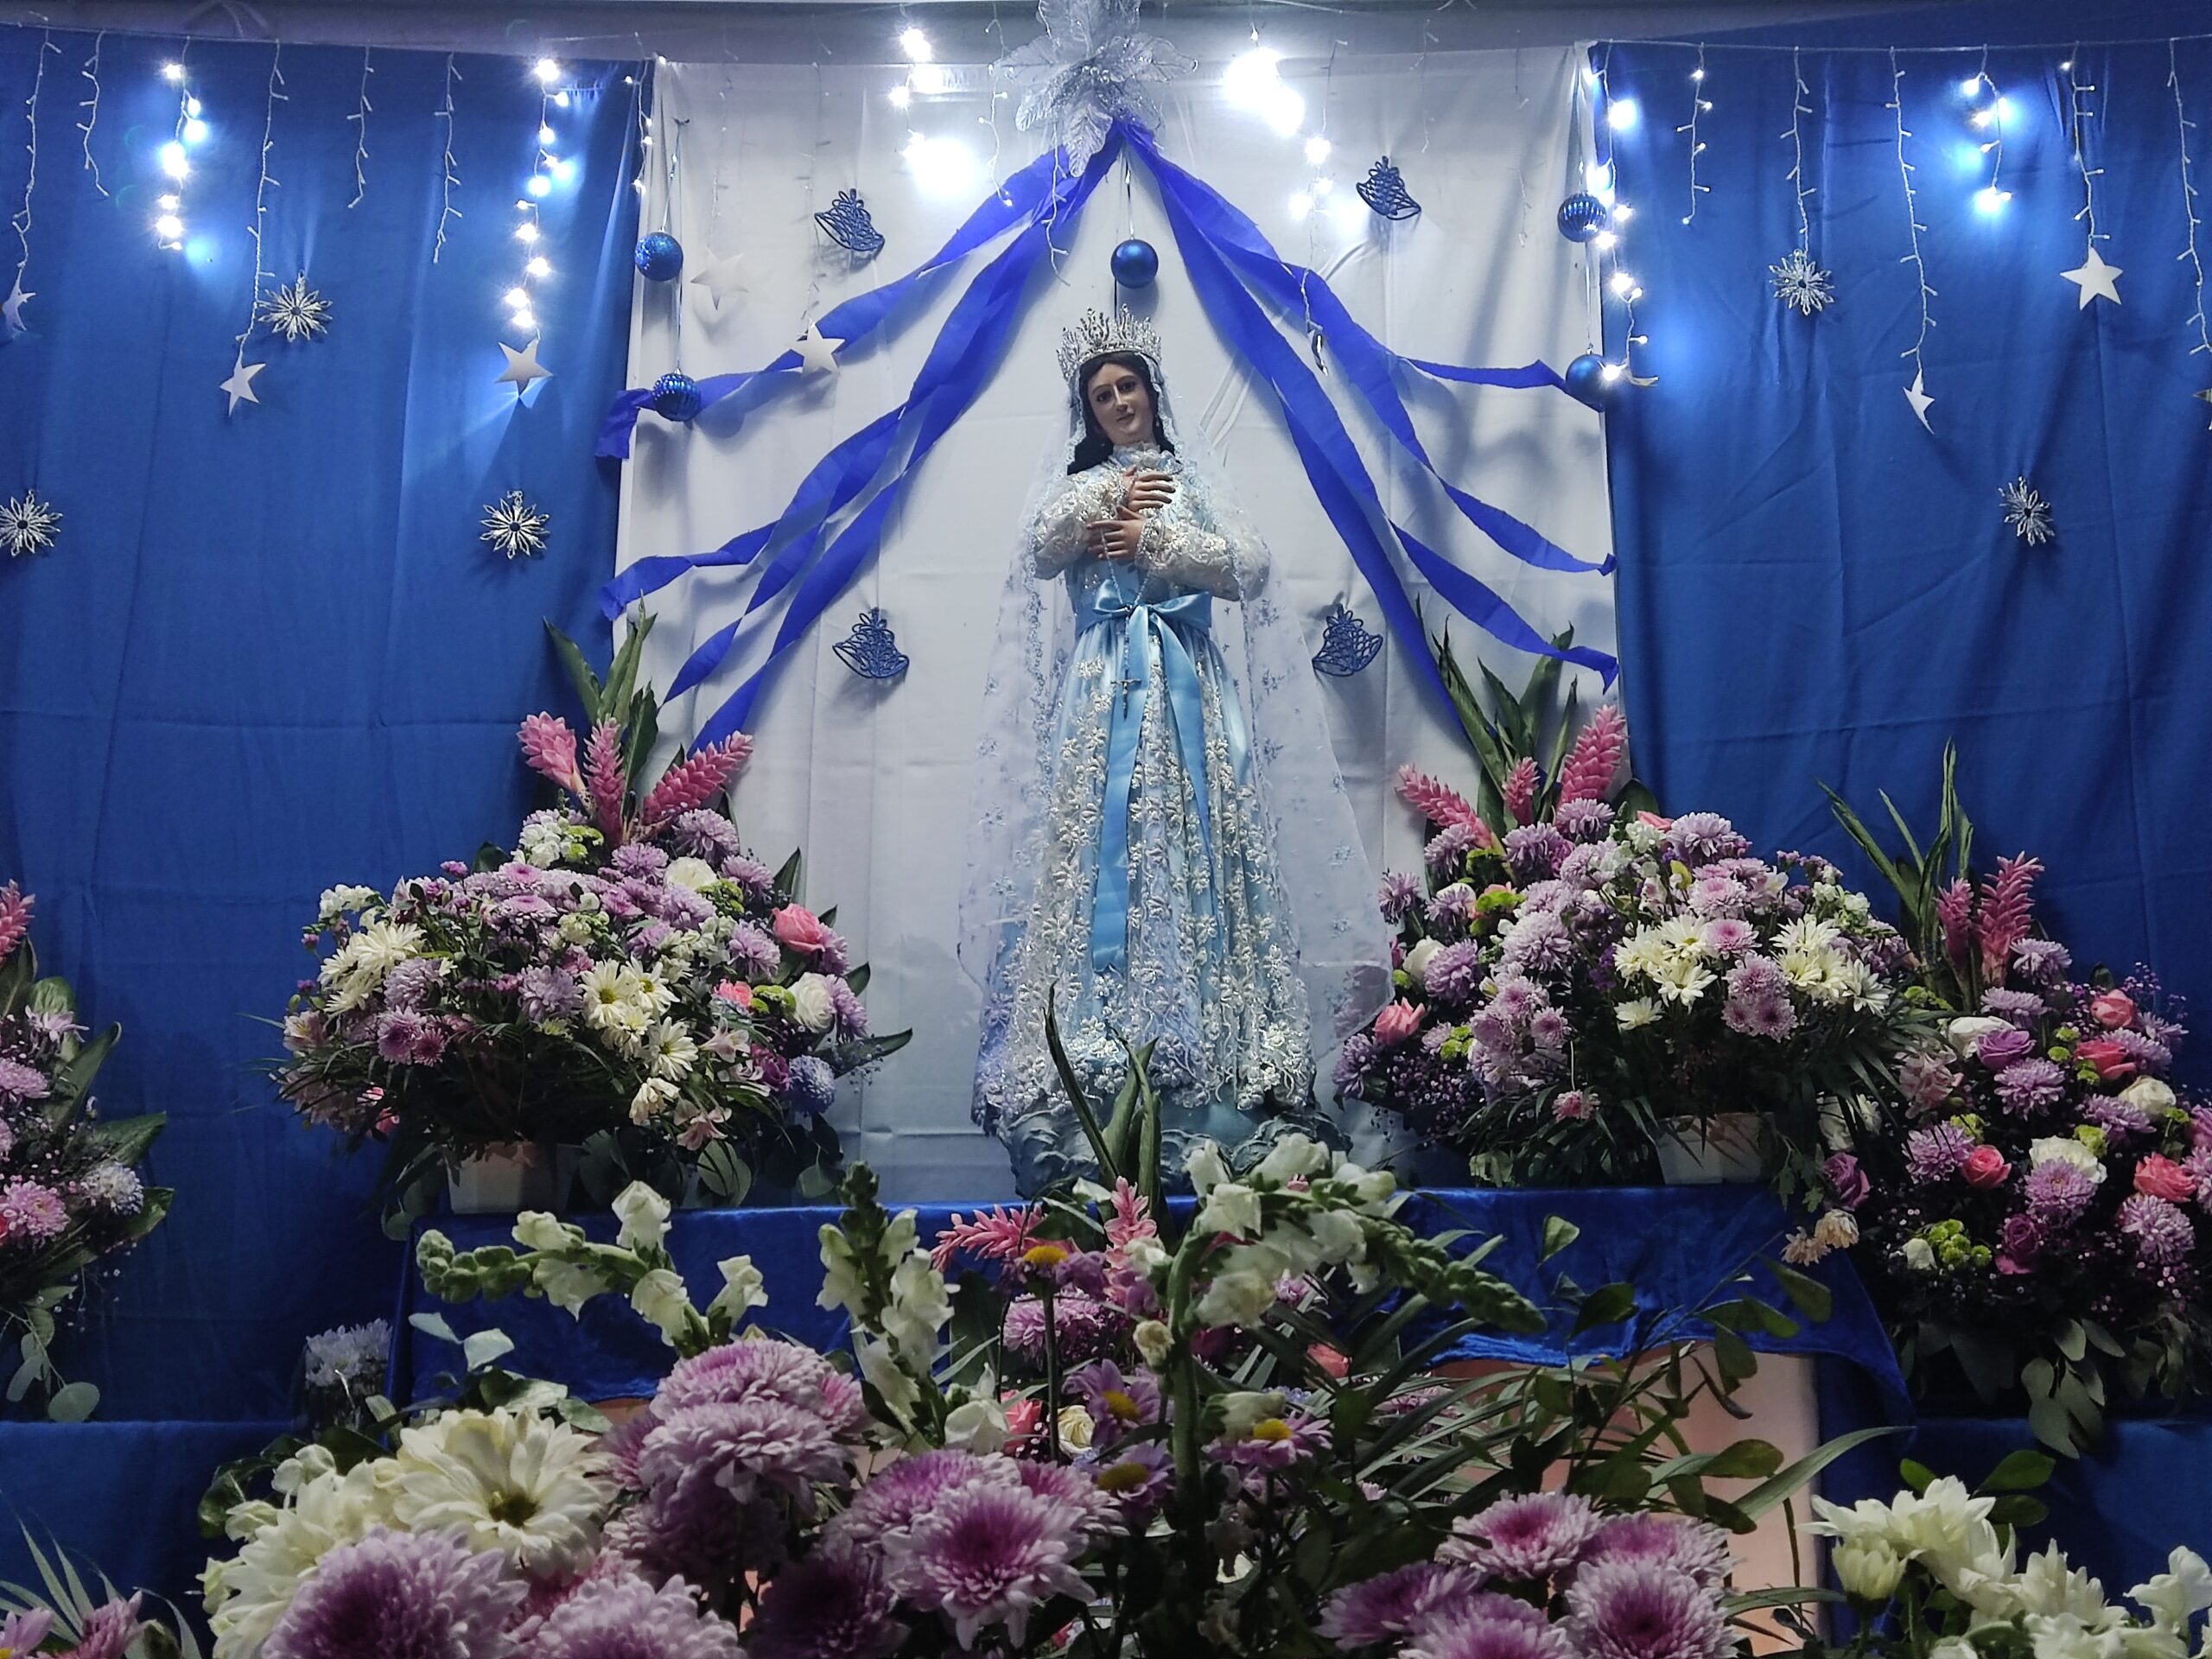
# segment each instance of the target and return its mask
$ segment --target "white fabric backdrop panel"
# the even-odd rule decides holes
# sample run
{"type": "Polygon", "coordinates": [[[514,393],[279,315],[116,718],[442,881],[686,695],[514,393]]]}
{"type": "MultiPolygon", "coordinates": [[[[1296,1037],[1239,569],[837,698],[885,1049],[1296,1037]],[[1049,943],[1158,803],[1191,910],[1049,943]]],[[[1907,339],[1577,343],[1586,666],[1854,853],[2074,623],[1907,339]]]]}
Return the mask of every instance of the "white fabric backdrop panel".
{"type": "MultiPolygon", "coordinates": [[[[1003,1156],[969,1121],[978,995],[953,953],[988,634],[1026,495],[1062,425],[1058,337],[1082,309],[1113,302],[1108,253],[1131,229],[1161,250],[1159,283],[1138,301],[1160,328],[1181,419],[1200,419],[1224,457],[1230,482],[1274,550],[1278,588],[1318,648],[1321,618],[1339,594],[1377,631],[1382,615],[1312,493],[1272,399],[1230,359],[1192,292],[1142,168],[1101,186],[1053,279],[1033,286],[1004,367],[933,454],[849,599],[831,609],[755,711],[756,753],[734,796],[741,829],[771,863],[803,846],[808,902],[838,906],[837,924],[874,970],[867,997],[877,1029],[915,1028],[910,1048],[840,1093],[839,1126],[899,1198],[992,1198],[1011,1191],[1003,1156]],[[881,607],[913,665],[887,686],[855,677],[830,650],[867,605],[881,607]]],[[[1161,148],[1254,217],[1285,254],[1325,272],[1355,315],[1402,353],[1470,365],[1564,364],[1588,346],[1593,316],[1579,252],[1555,232],[1553,212],[1578,175],[1571,114],[1574,54],[1554,49],[1284,63],[1283,77],[1306,98],[1306,133],[1286,138],[1224,96],[1218,62],[1168,90],[1161,148]],[[1412,223],[1389,226],[1357,205],[1351,186],[1386,152],[1425,211],[1412,223]],[[1325,130],[1334,192],[1301,220],[1291,199],[1314,179],[1303,137],[1325,130]]],[[[676,157],[654,163],[644,225],[671,227],[687,248],[687,281],[641,288],[632,328],[632,385],[679,365],[695,377],[760,366],[791,342],[803,320],[926,258],[982,197],[1001,177],[1039,152],[981,67],[938,67],[950,90],[898,111],[887,97],[905,66],[806,67],[702,64],[659,68],[655,156],[676,157]],[[887,245],[873,265],[855,270],[812,220],[843,188],[860,188],[887,245]],[[912,131],[966,147],[976,170],[963,179],[918,175],[901,156],[912,131]],[[716,308],[689,276],[707,257],[739,251],[747,291],[716,308]]],[[[689,430],[643,416],[626,480],[618,560],[700,552],[778,514],[804,472],[835,443],[896,404],[979,259],[937,285],[896,338],[734,420],[713,410],[689,430]]],[[[1430,451],[1448,476],[1593,562],[1611,550],[1599,419],[1558,392],[1407,386],[1430,451]]],[[[1395,639],[1363,673],[1322,684],[1335,747],[1377,869],[1417,861],[1419,828],[1389,791],[1395,768],[1408,761],[1465,780],[1473,766],[1454,725],[1395,639]]],[[[1331,384],[1390,509],[1550,633],[1572,623],[1579,643],[1612,649],[1611,582],[1528,569],[1471,531],[1425,476],[1395,462],[1344,387],[1331,384]]],[[[692,575],[654,596],[649,674],[664,689],[692,647],[738,614],[753,577],[721,570],[692,575]]],[[[688,734],[745,677],[766,649],[766,633],[668,713],[666,730],[688,734]]],[[[1471,671],[1474,648],[1516,687],[1533,664],[1456,621],[1452,635],[1471,671]]]]}

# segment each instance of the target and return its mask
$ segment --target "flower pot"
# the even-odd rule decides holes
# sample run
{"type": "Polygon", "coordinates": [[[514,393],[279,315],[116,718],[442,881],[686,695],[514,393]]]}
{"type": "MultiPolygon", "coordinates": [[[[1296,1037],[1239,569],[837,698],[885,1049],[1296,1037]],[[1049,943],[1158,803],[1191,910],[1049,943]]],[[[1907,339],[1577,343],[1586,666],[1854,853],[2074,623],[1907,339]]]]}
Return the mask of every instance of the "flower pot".
{"type": "Polygon", "coordinates": [[[1656,1148],[1663,1179],[1669,1185],[1703,1185],[1761,1182],[1770,1174],[1761,1116],[1747,1113],[1722,1113],[1706,1117],[1669,1120],[1656,1148]]]}
{"type": "Polygon", "coordinates": [[[448,1202],[454,1214],[513,1214],[526,1210],[553,1209],[556,1192],[552,1149],[533,1142],[499,1143],[448,1166],[448,1202]]]}

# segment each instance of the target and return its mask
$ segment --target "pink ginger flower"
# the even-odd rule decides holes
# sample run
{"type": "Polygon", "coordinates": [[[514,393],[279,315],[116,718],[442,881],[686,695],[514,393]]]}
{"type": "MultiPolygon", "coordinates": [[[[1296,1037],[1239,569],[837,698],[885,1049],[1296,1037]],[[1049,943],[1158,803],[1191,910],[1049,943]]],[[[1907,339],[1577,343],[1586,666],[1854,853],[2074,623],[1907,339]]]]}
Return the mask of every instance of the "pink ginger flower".
{"type": "Polygon", "coordinates": [[[1525,826],[1533,821],[1535,799],[1539,782],[1539,771],[1534,760],[1524,757],[1517,763],[1510,775],[1503,792],[1504,805],[1516,824],[1525,826]]]}
{"type": "Polygon", "coordinates": [[[1624,718],[1616,704],[1601,704],[1577,738],[1560,775],[1561,801],[1583,799],[1603,800],[1610,798],[1626,755],[1627,733],[1624,718]]]}
{"type": "Polygon", "coordinates": [[[1112,1217],[1106,1222],[1106,1233],[1110,1246],[1120,1250],[1138,1239],[1157,1237],[1157,1226],[1149,1217],[1147,1202],[1125,1178],[1117,1177],[1111,1199],[1112,1217]]]}
{"type": "Polygon", "coordinates": [[[931,1255],[933,1266],[942,1273],[963,1251],[984,1261],[1006,1262],[1017,1259],[1029,1248],[1031,1233],[1039,1218],[1038,1211],[1028,1206],[1010,1214],[1003,1206],[995,1206],[988,1212],[977,1209],[973,1220],[965,1220],[956,1211],[949,1226],[941,1230],[931,1255]]]}
{"type": "Polygon", "coordinates": [[[1995,879],[1985,883],[1975,931],[1986,979],[1992,984],[2001,985],[2013,945],[2028,936],[2032,885],[2044,868],[2037,859],[2024,855],[2012,859],[1999,859],[1995,879]]]}
{"type": "Polygon", "coordinates": [[[1937,915],[1943,931],[1945,953],[1954,968],[1962,975],[1967,969],[1972,931],[1972,912],[1974,899],[1971,887],[1963,877],[1951,882],[1936,899],[1937,915]]]}
{"type": "Polygon", "coordinates": [[[639,811],[641,823],[655,827],[685,811],[704,807],[717,799],[749,757],[753,745],[751,737],[738,732],[717,744],[694,753],[668,770],[648,794],[639,811]]]}
{"type": "Polygon", "coordinates": [[[610,848],[620,845],[624,838],[624,809],[626,795],[626,779],[619,722],[604,719],[594,728],[587,748],[585,774],[595,819],[610,848]]]}
{"type": "Polygon", "coordinates": [[[1402,799],[1422,813],[1424,819],[1442,828],[1463,826],[1473,832],[1476,846],[1495,847],[1495,836],[1471,805],[1454,790],[1407,765],[1398,771],[1395,787],[1402,799]]]}
{"type": "Polygon", "coordinates": [[[0,887],[0,961],[4,961],[28,931],[34,902],[32,897],[22,893],[15,881],[11,880],[3,887],[0,887]]]}
{"type": "Polygon", "coordinates": [[[524,717],[520,728],[520,743],[526,763],[531,770],[582,799],[585,795],[585,785],[578,767],[575,735],[563,719],[543,712],[524,717]]]}

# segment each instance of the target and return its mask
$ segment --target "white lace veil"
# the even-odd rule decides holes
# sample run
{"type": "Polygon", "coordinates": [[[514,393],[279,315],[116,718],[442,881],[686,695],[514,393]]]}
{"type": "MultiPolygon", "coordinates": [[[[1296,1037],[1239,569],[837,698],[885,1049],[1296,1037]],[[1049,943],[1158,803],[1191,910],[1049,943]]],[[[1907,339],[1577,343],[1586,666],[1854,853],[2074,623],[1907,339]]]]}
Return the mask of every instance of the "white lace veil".
{"type": "MultiPolygon", "coordinates": [[[[1341,1040],[1389,999],[1389,938],[1376,906],[1376,885],[1329,740],[1309,644],[1264,575],[1268,555],[1255,528],[1237,507],[1213,446],[1196,423],[1178,424],[1167,373],[1154,361],[1158,422],[1179,464],[1180,486],[1201,493],[1219,530],[1262,578],[1252,598],[1213,606],[1211,632],[1244,710],[1255,789],[1273,840],[1299,975],[1306,988],[1319,1101],[1333,1098],[1331,1074],[1341,1040]]],[[[961,899],[959,959],[985,991],[984,1030],[1005,1016],[1004,946],[1028,914],[1037,880],[1049,855],[1042,840],[1060,696],[1077,632],[1072,608],[1059,576],[1037,576],[1031,563],[1029,530],[1042,506],[1069,483],[1069,467],[1084,432],[1079,372],[1067,391],[1065,434],[1048,445],[1013,542],[988,673],[967,868],[961,899]]],[[[1240,567],[1237,591],[1253,592],[1240,567]]]]}

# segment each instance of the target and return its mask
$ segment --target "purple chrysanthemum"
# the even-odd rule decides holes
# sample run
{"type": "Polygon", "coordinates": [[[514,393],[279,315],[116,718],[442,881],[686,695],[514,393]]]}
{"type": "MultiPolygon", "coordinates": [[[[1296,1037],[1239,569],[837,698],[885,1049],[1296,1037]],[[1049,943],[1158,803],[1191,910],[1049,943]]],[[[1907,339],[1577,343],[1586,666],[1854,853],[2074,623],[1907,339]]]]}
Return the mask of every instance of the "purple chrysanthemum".
{"type": "Polygon", "coordinates": [[[1377,906],[1383,918],[1394,925],[1402,922],[1421,899],[1421,887],[1414,878],[1403,873],[1391,872],[1383,876],[1377,894],[1377,906]]]}
{"type": "Polygon", "coordinates": [[[2018,1061],[1998,1074],[1994,1085],[2000,1101],[2013,1112],[2026,1113],[2047,1109],[2063,1100],[2065,1090],[2065,1075],[2057,1065],[2046,1059],[2032,1058],[2018,1061]]]}
{"type": "Polygon", "coordinates": [[[1576,954],[1575,943],[1564,921],[1556,912],[1536,910],[1524,913],[1500,941],[1500,964],[1502,971],[1539,975],[1556,973],[1570,966],[1576,954]]]}
{"type": "Polygon", "coordinates": [[[1572,845],[1564,835],[1551,823],[1540,822],[1518,827],[1508,832],[1503,842],[1508,865],[1516,878],[1523,881],[1555,877],[1572,845]]]}
{"type": "Polygon", "coordinates": [[[2072,964],[2069,952],[2056,941],[2037,938],[2019,939],[2012,945],[2012,958],[2015,972],[2023,979],[2036,984],[2055,984],[2072,964]]]}
{"type": "Polygon", "coordinates": [[[1374,1046],[1371,1039],[1363,1033],[1357,1033],[1345,1039],[1333,1069],[1333,1080],[1339,1090],[1356,1090],[1363,1080],[1364,1073],[1374,1056],[1374,1046]]]}
{"type": "MultiPolygon", "coordinates": [[[[142,1594],[135,1594],[127,1599],[114,1597],[86,1616],[79,1641],[68,1653],[66,1659],[123,1659],[127,1650],[146,1628],[137,1615],[142,1594]]],[[[1,1648],[0,1651],[20,1651],[1,1648]]]]}
{"type": "Polygon", "coordinates": [[[1640,1512],[1608,1520],[1584,1551],[1580,1564],[1585,1568],[1606,1561],[1635,1561],[1668,1567],[1684,1573],[1711,1588],[1724,1582],[1731,1565],[1727,1536],[1719,1529],[1701,1522],[1640,1512]]]}
{"type": "Polygon", "coordinates": [[[1567,1021],[1557,1008],[1544,1008],[1533,1014],[1529,1021],[1529,1032],[1531,1043],[1540,1049],[1554,1050],[1563,1046],[1568,1033],[1567,1021]]]}
{"type": "Polygon", "coordinates": [[[2075,1220],[2085,1211],[2094,1195],[2096,1184],[2090,1174],[2070,1162],[2055,1160],[2030,1169],[2022,1184],[2031,1214],[2047,1225],[2063,1225],[2075,1220]]]}
{"type": "Polygon", "coordinates": [[[1331,1439],[1328,1423],[1303,1412],[1292,1410],[1281,1416],[1262,1420],[1246,1438],[1216,1443],[1207,1448],[1208,1457],[1237,1468],[1277,1471],[1311,1459],[1327,1448],[1331,1439]]]}
{"type": "Polygon", "coordinates": [[[1938,1180],[1956,1173],[1974,1148],[1974,1140],[1955,1124],[1942,1123],[1910,1132],[1907,1140],[1907,1166],[1913,1180],[1924,1182],[1938,1180]]]}
{"type": "Polygon", "coordinates": [[[1640,1561],[1618,1560],[1597,1565],[1579,1574],[1567,1592],[1568,1631],[1576,1652],[1586,1659],[1725,1659],[1734,1645],[1716,1593],[1687,1573],[1640,1561]]]}
{"type": "Polygon", "coordinates": [[[2081,1112],[2083,1118],[2105,1132],[2108,1144],[2116,1144],[2150,1132],[2155,1126],[2151,1113],[2122,1098],[2099,1095],[2084,1103],[2081,1112]]]}
{"type": "Polygon", "coordinates": [[[1423,1626],[1412,1643],[1402,1650],[1401,1659],[1568,1659],[1573,1651],[1564,1632],[1547,1619],[1541,1611],[1503,1596],[1487,1594],[1474,1598],[1473,1616],[1463,1624],[1439,1618],[1423,1626]]]}
{"type": "Polygon", "coordinates": [[[1086,1541],[1119,1530],[1119,1513],[1111,1497],[1101,1490],[1089,1471],[1065,1465],[1021,1459],[1013,1460],[1013,1467],[1021,1485],[1035,1497],[1052,1508],[1060,1523],[1086,1541]]]}
{"type": "Polygon", "coordinates": [[[1717,814],[1700,811],[1676,817],[1666,834],[1666,844],[1681,861],[1694,869],[1719,860],[1738,858],[1747,853],[1749,844],[1727,819],[1717,814]]]}
{"type": "Polygon", "coordinates": [[[2024,1027],[2031,1026],[2043,1019],[2049,1011],[2041,995],[2032,992],[2003,988],[1993,988],[1984,993],[1981,1004],[1983,1012],[2024,1027]]]}
{"type": "Polygon", "coordinates": [[[876,1560],[856,1554],[819,1552],[779,1573],[768,1586],[747,1634],[747,1659],[880,1659],[899,1645],[906,1630],[892,1618],[894,1603],[876,1560]]]}
{"type": "Polygon", "coordinates": [[[1130,1432],[1162,1420],[1162,1398],[1158,1381],[1150,1372],[1141,1370],[1126,1373],[1113,1361],[1101,1360],[1075,1370],[1065,1377],[1066,1391],[1082,1402],[1095,1424],[1094,1443],[1109,1444],[1130,1432]]]}
{"type": "Polygon", "coordinates": [[[505,1560],[498,1553],[473,1554],[454,1534],[402,1534],[378,1529],[359,1541],[340,1546],[323,1556],[262,1646],[263,1659],[504,1659],[514,1650],[503,1626],[527,1594],[524,1582],[505,1577],[505,1560]]]}
{"type": "Polygon", "coordinates": [[[1464,882],[1454,882],[1444,887],[1428,899],[1424,908],[1424,917],[1430,930],[1440,937],[1456,937],[1465,933],[1476,915],[1477,896],[1472,888],[1464,882]]]}
{"type": "Polygon", "coordinates": [[[799,1056],[790,1061],[785,1093],[793,1117],[800,1119],[817,1118],[830,1109],[835,1100],[835,1075],[829,1065],[815,1056],[799,1056]]]}
{"type": "Polygon", "coordinates": [[[379,1056],[392,1064],[410,1064],[418,1048],[423,1045],[429,1023],[416,1014],[403,1008],[391,1011],[380,1015],[377,1023],[377,1044],[379,1056]]]}
{"type": "Polygon", "coordinates": [[[79,1192],[86,1202],[116,1217],[138,1215],[144,1204],[144,1189],[139,1176],[129,1166],[112,1161],[105,1161],[87,1172],[79,1183],[79,1192]]]}
{"type": "Polygon", "coordinates": [[[1763,954],[1749,954],[1730,969],[1725,984],[1731,1001],[1748,1004],[1787,995],[1788,978],[1778,963],[1763,954]]]}
{"type": "Polygon", "coordinates": [[[385,976],[383,988],[385,1007],[392,1009],[419,1010],[442,976],[446,964],[440,959],[416,957],[396,964],[385,976]]]}
{"type": "Polygon", "coordinates": [[[801,1497],[811,1483],[834,1479],[844,1471],[847,1453],[827,1422],[810,1410],[772,1398],[691,1405],[664,1412],[656,1409],[657,1423],[639,1446],[637,1465],[639,1480],[648,1494],[682,1493],[690,1487],[710,1483],[742,1501],[775,1490],[801,1497]]]}
{"type": "Polygon", "coordinates": [[[867,1420],[860,1384],[808,1349],[791,1342],[742,1340],[722,1344],[678,1363],[659,1386],[652,1409],[663,1414],[696,1405],[766,1401],[778,1402],[819,1415],[834,1434],[855,1434],[867,1420]]]}
{"type": "Polygon", "coordinates": [[[1471,1005],[1478,993],[1484,969],[1481,947],[1470,940],[1443,946],[1429,959],[1423,988],[1432,1000],[1454,1008],[1471,1005]]]}
{"type": "Polygon", "coordinates": [[[1427,842],[1424,849],[1425,862],[1431,870],[1440,872],[1454,865],[1477,845],[1477,836],[1471,826],[1462,823],[1446,826],[1427,842]]]}
{"type": "Polygon", "coordinates": [[[2180,1166],[2194,1183],[2196,1200],[2202,1208],[2212,1209],[2212,1150],[2197,1150],[2190,1153],[2182,1160],[2180,1166]]]}
{"type": "Polygon", "coordinates": [[[989,1483],[964,1485],[944,1495],[907,1533],[889,1539],[892,1585],[910,1605],[943,1615],[963,1647],[973,1647],[982,1629],[1002,1625],[1014,1646],[1022,1643],[1032,1610],[1059,1594],[1087,1601],[1092,1594],[1072,1565],[1081,1548],[1080,1535],[1058,1505],[1015,1484],[989,1483]]]}
{"type": "Polygon", "coordinates": [[[1480,1594],[1481,1578],[1463,1566],[1433,1562],[1416,1562],[1337,1592],[1322,1611],[1318,1625],[1320,1633],[1341,1647],[1356,1648],[1414,1636],[1432,1622],[1458,1624],[1465,1620],[1468,1605],[1480,1594]]]}
{"type": "Polygon", "coordinates": [[[2120,1231],[2133,1238],[2139,1261],[2152,1268],[2175,1267],[2185,1261],[2195,1243],[2194,1228],[2186,1212],[2176,1205],[2140,1192],[2122,1201],[2116,1220],[2120,1231]]]}
{"type": "Polygon", "coordinates": [[[830,979],[830,992],[833,1012],[833,1030],[839,1038],[850,1039],[866,1036],[869,1028],[868,1014],[861,999],[842,976],[830,979]]]}
{"type": "Polygon", "coordinates": [[[772,978],[782,969],[782,950],[772,935],[754,923],[741,921],[734,925],[728,946],[733,966],[753,981],[772,978]]]}
{"type": "Polygon", "coordinates": [[[41,1241],[54,1237],[67,1228],[69,1218],[66,1203],[54,1189],[35,1180],[17,1179],[0,1190],[0,1236],[21,1236],[41,1241]]]}
{"type": "Polygon", "coordinates": [[[1712,920],[1706,928],[1706,943],[1718,955],[1732,957],[1748,950],[1758,939],[1756,930],[1746,921],[1734,916],[1722,916],[1712,920]]]}
{"type": "Polygon", "coordinates": [[[528,1649],[528,1659],[739,1659],[741,1650],[736,1630],[721,1618],[702,1612],[683,1578],[671,1578],[658,1591],[639,1578],[613,1576],[592,1580],[554,1610],[539,1627],[528,1649]]]}
{"type": "Polygon", "coordinates": [[[560,969],[540,966],[524,969],[520,977],[518,992],[521,1011],[527,1020],[540,1024],[575,1014],[581,1004],[581,992],[576,978],[560,969]]]}
{"type": "Polygon", "coordinates": [[[0,1103],[17,1104],[47,1096],[50,1084],[44,1074],[31,1066],[15,1060],[0,1058],[0,1103]]]}
{"type": "Polygon", "coordinates": [[[694,809],[677,815],[669,826],[665,836],[679,855],[693,856],[717,864],[741,855],[741,842],[734,827],[724,815],[707,809],[694,809]]]}
{"type": "Polygon", "coordinates": [[[724,879],[737,883],[744,891],[750,903],[764,903],[775,896],[774,873],[764,864],[748,855],[741,854],[723,858],[720,871],[724,879]]]}
{"type": "Polygon", "coordinates": [[[1606,803],[1595,799],[1585,798],[1561,803],[1554,814],[1554,822],[1559,830],[1571,841],[1580,843],[1601,842],[1611,830],[1616,810],[1606,803]]]}
{"type": "Polygon", "coordinates": [[[1440,1559],[1465,1562],[1498,1579],[1517,1581],[1541,1579],[1569,1567],[1599,1529],[1602,1519],[1586,1497],[1554,1492],[1544,1492],[1499,1500],[1475,1516],[1454,1521],[1452,1538],[1439,1551],[1440,1559]]]}
{"type": "Polygon", "coordinates": [[[1118,1505],[1126,1522],[1134,1525],[1148,1517],[1164,1501],[1173,1483],[1173,1459],[1166,1447],[1155,1440],[1122,1442],[1106,1450],[1095,1447],[1085,1466],[1100,1491],[1118,1505]]]}
{"type": "Polygon", "coordinates": [[[1007,1459],[982,1458],[965,1451],[944,1447],[899,1459],[875,1475],[856,1494],[849,1508],[830,1522],[829,1540],[842,1550],[880,1544],[890,1537],[905,1534],[950,1493],[973,1483],[1012,1480],[1013,1473],[1007,1459]]]}
{"type": "Polygon", "coordinates": [[[2120,1029],[2102,1033],[2106,1039],[2118,1045],[2126,1058],[2135,1062],[2139,1071],[2154,1075],[2163,1074],[2171,1068],[2173,1058],[2171,1046],[2164,1040],[2128,1029],[2120,1029]]]}
{"type": "Polygon", "coordinates": [[[670,861],[667,853],[645,842],[632,842],[616,849],[612,860],[613,869],[622,876],[643,879],[658,875],[667,868],[670,861]]]}
{"type": "MultiPolygon", "coordinates": [[[[1078,1364],[1109,1353],[1117,1337],[1127,1328],[1128,1320],[1111,1305],[1080,1294],[1064,1294],[1055,1298],[1054,1316],[1056,1344],[1062,1364],[1078,1364]]],[[[1004,1341],[1011,1351],[1033,1364],[1042,1364],[1044,1355],[1044,1328],[1042,1306],[1035,1298],[1024,1296],[1010,1303],[1003,1325],[1004,1341]]]]}

